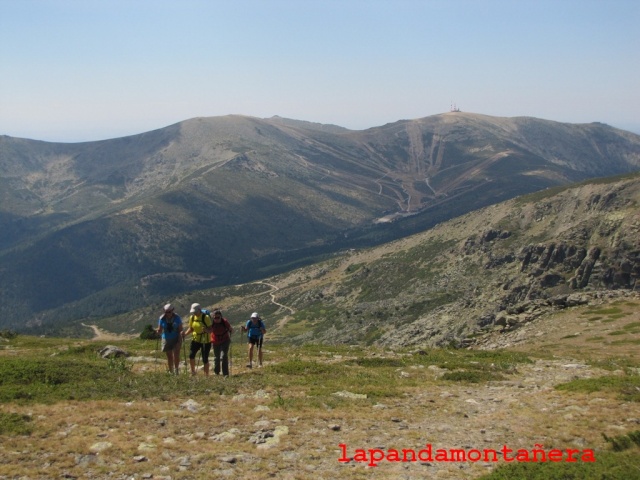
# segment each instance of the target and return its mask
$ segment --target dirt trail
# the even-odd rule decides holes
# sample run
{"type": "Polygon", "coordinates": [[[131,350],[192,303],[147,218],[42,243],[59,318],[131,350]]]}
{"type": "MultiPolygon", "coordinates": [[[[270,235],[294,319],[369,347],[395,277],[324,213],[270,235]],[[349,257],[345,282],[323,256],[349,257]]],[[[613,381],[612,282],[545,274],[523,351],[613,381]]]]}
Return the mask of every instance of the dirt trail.
{"type": "Polygon", "coordinates": [[[130,334],[117,334],[105,331],[101,329],[95,325],[89,325],[81,323],[82,326],[92,329],[94,333],[94,337],[90,340],[95,341],[113,341],[120,340],[131,339],[136,337],[136,335],[130,334]]]}
{"type": "Polygon", "coordinates": [[[275,293],[280,289],[276,285],[270,284],[263,281],[259,281],[254,283],[262,284],[268,286],[272,289],[269,293],[270,297],[272,303],[280,308],[288,310],[290,313],[290,315],[286,315],[278,321],[275,328],[282,328],[288,321],[295,312],[293,308],[278,302],[275,297],[275,293]]]}

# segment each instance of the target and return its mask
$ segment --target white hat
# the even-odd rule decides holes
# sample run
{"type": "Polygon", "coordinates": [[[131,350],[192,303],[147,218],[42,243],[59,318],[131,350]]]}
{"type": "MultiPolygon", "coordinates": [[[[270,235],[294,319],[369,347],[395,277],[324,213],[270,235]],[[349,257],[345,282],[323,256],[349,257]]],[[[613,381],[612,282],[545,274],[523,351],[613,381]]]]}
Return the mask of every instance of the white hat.
{"type": "Polygon", "coordinates": [[[194,313],[197,311],[201,311],[201,305],[198,303],[193,303],[191,306],[190,313],[194,313]]]}
{"type": "Polygon", "coordinates": [[[259,316],[257,312],[253,312],[255,313],[252,313],[251,318],[259,318],[259,316]]]}
{"type": "Polygon", "coordinates": [[[165,313],[166,312],[170,312],[174,310],[174,308],[172,304],[168,303],[163,308],[165,313]]]}

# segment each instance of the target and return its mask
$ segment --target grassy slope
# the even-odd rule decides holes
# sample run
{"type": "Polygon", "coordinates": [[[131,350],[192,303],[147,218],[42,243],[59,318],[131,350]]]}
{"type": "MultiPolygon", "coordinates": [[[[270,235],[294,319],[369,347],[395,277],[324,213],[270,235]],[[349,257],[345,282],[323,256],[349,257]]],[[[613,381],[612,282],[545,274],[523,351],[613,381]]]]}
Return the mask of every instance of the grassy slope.
{"type": "Polygon", "coordinates": [[[562,338],[558,326],[568,322],[583,328],[597,327],[629,332],[636,328],[637,304],[628,302],[598,308],[584,307],[547,319],[546,335],[514,350],[482,351],[435,349],[416,351],[308,345],[293,347],[266,342],[264,369],[244,369],[245,352],[241,337],[236,333],[232,353],[232,378],[167,376],[155,341],[112,340],[142,361],[99,360],[94,352],[107,342],[19,336],[0,342],[0,476],[57,477],[64,475],[110,478],[148,475],[190,479],[203,474],[259,478],[371,478],[480,478],[498,465],[484,462],[382,462],[373,469],[358,461],[340,463],[340,444],[346,444],[347,456],[354,457],[356,449],[421,449],[429,442],[436,449],[499,449],[504,445],[515,450],[532,448],[594,450],[596,463],[514,463],[494,471],[490,479],[534,478],[629,479],[640,466],[640,456],[633,441],[626,441],[626,449],[617,453],[612,447],[637,436],[640,403],[638,398],[640,357],[628,344],[584,339],[591,349],[582,349],[576,337],[562,338]],[[255,444],[250,440],[266,434],[279,435],[279,444],[255,444]],[[357,399],[336,395],[341,392],[357,394],[357,399]]]}

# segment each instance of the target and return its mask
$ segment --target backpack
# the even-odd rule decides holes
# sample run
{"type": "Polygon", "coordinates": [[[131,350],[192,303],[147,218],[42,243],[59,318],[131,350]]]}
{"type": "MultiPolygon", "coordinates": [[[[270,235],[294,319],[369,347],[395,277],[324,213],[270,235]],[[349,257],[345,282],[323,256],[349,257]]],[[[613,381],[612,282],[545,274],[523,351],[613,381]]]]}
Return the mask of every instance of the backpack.
{"type": "Polygon", "coordinates": [[[172,318],[170,321],[165,318],[164,320],[166,327],[165,326],[165,331],[168,333],[173,333],[174,319],[172,316],[172,318]]]}
{"type": "Polygon", "coordinates": [[[174,322],[177,315],[175,315],[169,320],[166,318],[164,314],[163,315],[160,320],[164,321],[165,325],[164,330],[167,333],[171,333],[173,332],[174,322]]]}
{"type": "MultiPolygon", "coordinates": [[[[224,332],[221,334],[215,334],[215,337],[223,338],[225,335],[230,334],[230,329],[227,325],[228,321],[223,317],[221,317],[222,321],[221,324],[216,324],[212,317],[211,338],[212,343],[214,340],[214,329],[219,328],[221,325],[224,329],[224,332]]],[[[230,340],[230,335],[229,337],[230,340]]]]}
{"type": "Polygon", "coordinates": [[[254,325],[252,321],[248,319],[247,333],[249,337],[256,338],[263,336],[262,329],[266,329],[266,328],[261,318],[259,318],[257,325],[254,325]]]}
{"type": "MultiPolygon", "coordinates": [[[[194,315],[196,314],[192,314],[189,318],[191,324],[191,317],[193,317],[199,321],[204,327],[205,328],[210,328],[210,325],[207,325],[205,319],[208,315],[211,320],[211,325],[213,322],[208,310],[202,308],[201,315],[199,316],[194,315]]],[[[206,335],[207,333],[203,331],[203,332],[199,334],[198,333],[199,339],[201,335],[206,335]]]]}

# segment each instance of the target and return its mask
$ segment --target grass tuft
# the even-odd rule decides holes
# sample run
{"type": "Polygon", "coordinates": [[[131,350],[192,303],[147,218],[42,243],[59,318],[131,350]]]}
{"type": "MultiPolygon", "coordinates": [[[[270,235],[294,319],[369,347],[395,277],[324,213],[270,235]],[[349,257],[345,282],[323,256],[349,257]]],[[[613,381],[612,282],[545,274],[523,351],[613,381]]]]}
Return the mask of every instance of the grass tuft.
{"type": "Polygon", "coordinates": [[[556,386],[556,390],[574,392],[585,392],[589,393],[596,392],[605,391],[617,393],[624,400],[629,401],[640,402],[640,375],[622,375],[620,376],[603,376],[595,378],[581,379],[577,379],[567,383],[561,384],[556,386]]]}
{"type": "Polygon", "coordinates": [[[627,434],[614,437],[609,437],[603,433],[604,440],[610,443],[613,450],[614,451],[618,452],[627,450],[631,448],[635,445],[640,447],[640,430],[636,430],[627,434]]]}
{"type": "Polygon", "coordinates": [[[21,414],[0,412],[0,435],[29,435],[33,432],[33,427],[31,423],[32,420],[30,416],[21,414]]]}

